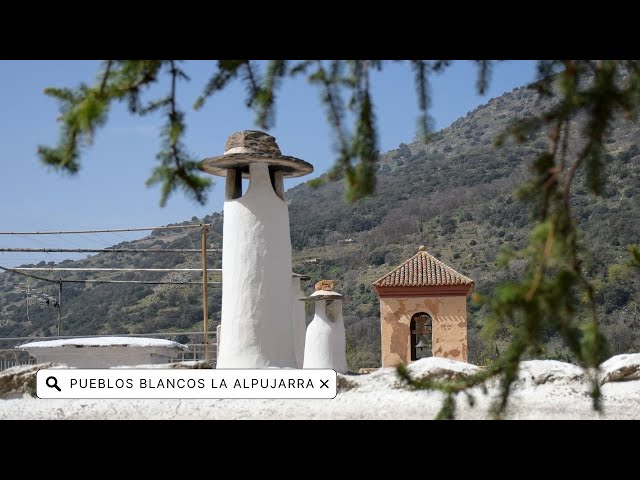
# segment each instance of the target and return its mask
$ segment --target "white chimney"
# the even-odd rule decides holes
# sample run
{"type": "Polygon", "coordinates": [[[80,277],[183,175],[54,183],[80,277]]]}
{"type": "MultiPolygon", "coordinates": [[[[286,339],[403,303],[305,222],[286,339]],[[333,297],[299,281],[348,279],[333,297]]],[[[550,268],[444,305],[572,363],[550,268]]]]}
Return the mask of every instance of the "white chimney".
{"type": "Polygon", "coordinates": [[[201,164],[202,170],[215,175],[226,176],[226,191],[224,209],[222,270],[223,274],[221,323],[222,329],[216,368],[297,367],[292,322],[292,257],[288,207],[284,199],[283,178],[301,176],[313,171],[313,167],[303,160],[282,155],[274,137],[260,131],[243,131],[231,135],[227,141],[224,155],[205,159],[201,164]],[[248,190],[242,194],[242,177],[250,180],[248,190]]]}
{"type": "Polygon", "coordinates": [[[316,291],[305,300],[315,302],[315,315],[306,332],[304,363],[304,368],[330,368],[339,373],[347,373],[345,329],[342,313],[342,302],[343,296],[333,290],[334,281],[322,280],[315,285],[316,291]]]}

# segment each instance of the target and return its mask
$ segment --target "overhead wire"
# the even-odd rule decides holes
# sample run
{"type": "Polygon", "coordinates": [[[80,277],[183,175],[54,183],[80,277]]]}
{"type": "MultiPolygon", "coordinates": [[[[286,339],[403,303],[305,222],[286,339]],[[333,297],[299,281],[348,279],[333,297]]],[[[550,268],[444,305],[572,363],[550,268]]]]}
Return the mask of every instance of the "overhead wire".
{"type": "MultiPolygon", "coordinates": [[[[34,279],[56,284],[61,283],[72,283],[95,284],[115,284],[119,283],[128,284],[143,284],[162,285],[166,284],[187,285],[203,285],[200,281],[195,282],[179,281],[157,281],[135,280],[111,280],[89,279],[80,280],[74,279],[52,279],[25,273],[15,269],[0,266],[0,269],[8,272],[13,273],[34,279]]],[[[219,281],[208,281],[207,284],[216,285],[220,285],[223,283],[219,281]]]]}
{"type": "Polygon", "coordinates": [[[0,265],[0,269],[9,272],[35,279],[52,283],[59,283],[59,280],[54,280],[42,277],[35,275],[29,274],[12,269],[1,266],[0,265]]]}
{"type": "Polygon", "coordinates": [[[64,241],[79,248],[81,248],[82,247],[78,244],[66,238],[66,235],[61,235],[59,238],[64,241]]]}
{"type": "MultiPolygon", "coordinates": [[[[87,233],[96,234],[104,245],[111,246],[104,238],[97,235],[97,233],[108,233],[127,242],[133,241],[119,232],[137,232],[155,230],[209,227],[210,224],[196,224],[159,227],[120,229],[105,229],[95,230],[19,232],[0,232],[0,235],[14,235],[38,244],[43,245],[43,249],[32,249],[28,248],[16,249],[16,252],[31,253],[45,253],[50,259],[54,250],[58,250],[65,253],[108,253],[126,253],[127,251],[145,253],[164,252],[186,253],[188,251],[201,252],[201,248],[187,249],[118,249],[110,249],[84,249],[76,243],[68,239],[67,235],[76,235],[87,240],[100,244],[101,243],[82,234],[87,233]],[[46,244],[30,235],[58,235],[60,239],[77,247],[79,251],[73,252],[72,249],[50,248],[46,244]]],[[[24,271],[61,271],[78,273],[91,271],[108,272],[151,272],[202,271],[202,269],[191,268],[187,269],[155,269],[115,268],[85,268],[25,267],[14,266],[9,268],[0,265],[1,270],[28,278],[54,284],[138,284],[161,285],[202,285],[201,281],[133,280],[79,279],[52,279],[28,273],[24,271]]],[[[29,257],[19,257],[12,260],[34,263],[33,259],[29,257]]],[[[221,281],[207,281],[207,285],[222,285],[221,281]]],[[[210,249],[207,253],[219,252],[219,249],[210,249]]],[[[209,269],[210,272],[221,272],[221,269],[209,269]]],[[[2,246],[3,259],[5,250],[13,250],[2,246]]],[[[56,263],[60,263],[59,259],[56,263]]]]}
{"type": "Polygon", "coordinates": [[[109,246],[113,245],[104,240],[101,236],[96,233],[95,232],[95,236],[102,241],[102,243],[108,246],[109,246]]]}
{"type": "Polygon", "coordinates": [[[118,237],[126,241],[130,241],[126,237],[116,232],[111,232],[110,234],[118,237]]]}
{"type": "Polygon", "coordinates": [[[195,224],[179,225],[167,226],[145,227],[139,228],[117,229],[103,229],[89,230],[47,231],[25,232],[4,232],[0,231],[0,235],[54,235],[71,234],[94,233],[134,232],[145,231],[176,229],[193,228],[198,228],[211,226],[211,224],[206,224],[195,224]]]}
{"type": "MultiPolygon", "coordinates": [[[[74,249],[52,248],[37,249],[29,248],[0,248],[0,253],[84,253],[201,253],[202,249],[165,249],[157,248],[149,249],[127,248],[123,249],[119,248],[95,249],[74,249]]],[[[220,249],[207,249],[207,253],[220,253],[220,249]]]]}
{"type": "MultiPolygon", "coordinates": [[[[86,239],[84,240],[88,240],[97,244],[98,244],[102,243],[96,240],[81,234],[74,234],[80,237],[86,239]]],[[[106,242],[102,241],[103,244],[106,244],[104,243],[106,242]]]]}
{"type": "Polygon", "coordinates": [[[35,242],[44,246],[44,247],[48,246],[46,244],[39,240],[34,238],[29,237],[27,234],[14,234],[22,238],[24,238],[33,242],[35,242]]]}

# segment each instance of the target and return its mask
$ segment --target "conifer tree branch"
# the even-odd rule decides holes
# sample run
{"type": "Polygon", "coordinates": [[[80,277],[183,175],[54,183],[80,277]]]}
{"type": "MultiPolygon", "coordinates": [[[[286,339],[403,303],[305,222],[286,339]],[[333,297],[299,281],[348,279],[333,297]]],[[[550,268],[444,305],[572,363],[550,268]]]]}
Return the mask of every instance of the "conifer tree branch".
{"type": "Polygon", "coordinates": [[[105,69],[100,86],[100,87],[99,91],[100,95],[104,95],[107,84],[108,81],[110,76],[111,70],[113,64],[113,60],[107,60],[106,63],[105,69]]]}

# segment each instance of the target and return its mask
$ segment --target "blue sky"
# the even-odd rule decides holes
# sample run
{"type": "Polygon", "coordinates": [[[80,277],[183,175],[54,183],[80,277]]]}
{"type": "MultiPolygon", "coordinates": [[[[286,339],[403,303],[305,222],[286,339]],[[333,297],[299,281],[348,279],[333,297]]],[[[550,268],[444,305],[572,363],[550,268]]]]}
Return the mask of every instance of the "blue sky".
{"type": "MultiPolygon", "coordinates": [[[[224,184],[217,177],[206,207],[197,204],[177,191],[164,209],[159,207],[159,189],[146,187],[145,182],[156,162],[155,155],[159,148],[158,127],[163,121],[162,116],[133,117],[128,114],[124,105],[117,105],[110,113],[108,125],[99,131],[92,146],[84,156],[80,173],[72,177],[56,173],[41,165],[36,154],[38,144],[53,145],[58,137],[57,102],[43,94],[44,87],[76,86],[80,81],[91,83],[97,72],[99,61],[0,61],[0,231],[22,231],[146,227],[189,220],[194,215],[199,217],[222,209],[224,184]]],[[[187,147],[196,159],[221,154],[227,137],[235,131],[255,128],[253,113],[244,104],[244,87],[238,84],[212,97],[200,111],[195,112],[191,107],[215,67],[212,61],[188,61],[183,66],[192,79],[180,85],[182,107],[187,113],[187,147]]],[[[301,78],[286,81],[281,89],[275,127],[268,132],[275,136],[283,153],[303,158],[315,166],[313,175],[285,182],[286,189],[319,175],[330,167],[335,157],[331,147],[333,140],[316,88],[301,78]]],[[[491,98],[535,79],[535,61],[511,61],[498,64],[494,70],[490,91],[484,96],[477,96],[475,88],[476,70],[472,62],[458,61],[444,73],[431,76],[432,107],[430,111],[439,130],[491,98]]],[[[380,146],[383,152],[413,140],[418,112],[413,76],[406,65],[390,64],[372,79],[380,146]]],[[[106,235],[98,237],[71,236],[62,238],[39,236],[34,240],[30,238],[0,236],[0,246],[87,248],[101,247],[142,236],[134,234],[106,235]]],[[[7,266],[42,260],[58,261],[70,255],[46,255],[0,254],[0,265],[7,266]]],[[[167,91],[168,85],[166,81],[157,88],[167,91]]]]}

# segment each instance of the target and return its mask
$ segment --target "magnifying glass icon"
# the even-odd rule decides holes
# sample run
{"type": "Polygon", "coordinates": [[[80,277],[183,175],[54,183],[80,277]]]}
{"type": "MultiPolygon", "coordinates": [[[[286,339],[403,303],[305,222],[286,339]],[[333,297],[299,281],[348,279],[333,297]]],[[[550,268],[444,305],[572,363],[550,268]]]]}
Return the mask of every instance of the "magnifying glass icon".
{"type": "Polygon", "coordinates": [[[61,392],[61,388],[58,386],[57,382],[57,378],[53,376],[50,376],[46,379],[45,384],[50,388],[54,388],[61,392]]]}

